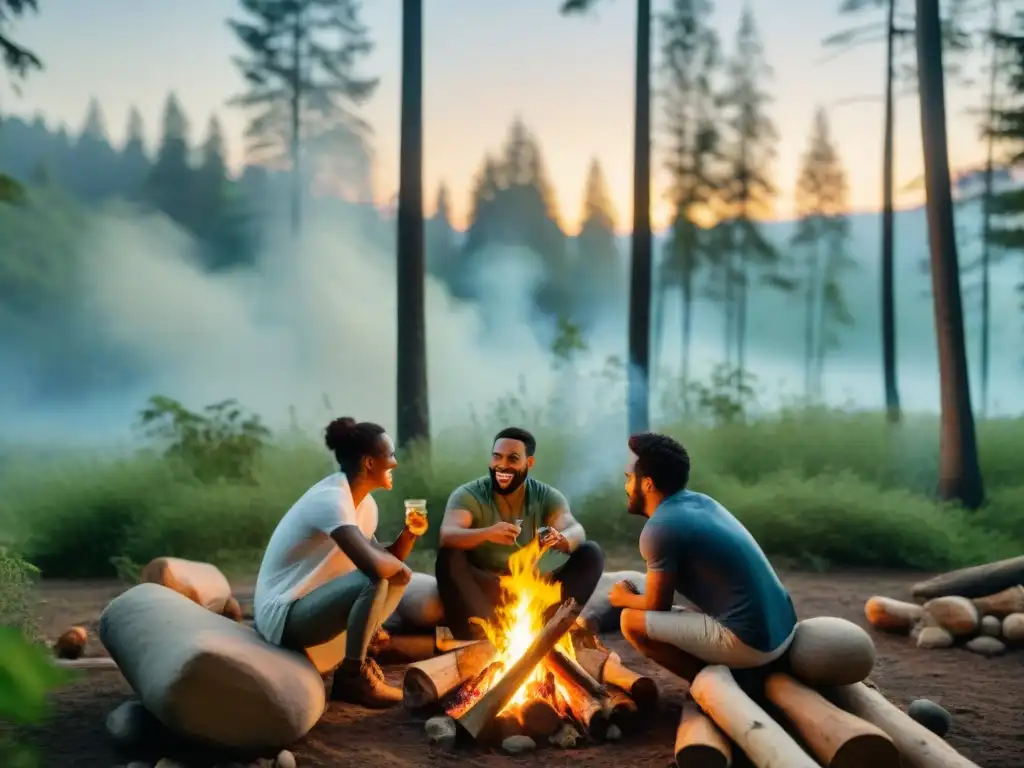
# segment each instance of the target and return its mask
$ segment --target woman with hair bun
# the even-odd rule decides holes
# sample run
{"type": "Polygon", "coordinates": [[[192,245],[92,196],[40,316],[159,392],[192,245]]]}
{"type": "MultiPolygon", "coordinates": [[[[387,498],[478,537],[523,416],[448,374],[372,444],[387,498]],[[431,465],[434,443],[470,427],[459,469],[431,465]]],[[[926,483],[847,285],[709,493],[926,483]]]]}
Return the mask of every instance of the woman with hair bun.
{"type": "Polygon", "coordinates": [[[385,547],[377,542],[378,509],[372,491],[392,489],[392,473],[397,465],[393,441],[382,426],[345,417],[334,420],[326,428],[325,443],[338,461],[339,471],[321,480],[306,492],[280,520],[268,544],[259,571],[253,604],[257,630],[271,643],[306,653],[322,673],[335,668],[331,699],[384,708],[402,700],[401,691],[387,683],[378,665],[366,655],[371,640],[397,605],[412,574],[404,562],[417,539],[427,529],[410,530],[408,524],[393,543],[385,547]]]}

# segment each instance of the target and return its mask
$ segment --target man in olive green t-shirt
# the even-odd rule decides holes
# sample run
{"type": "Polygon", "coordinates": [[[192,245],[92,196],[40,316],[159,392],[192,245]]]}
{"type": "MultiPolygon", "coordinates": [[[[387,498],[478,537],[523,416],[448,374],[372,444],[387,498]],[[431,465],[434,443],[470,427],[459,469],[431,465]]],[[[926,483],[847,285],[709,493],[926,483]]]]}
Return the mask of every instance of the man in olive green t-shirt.
{"type": "Polygon", "coordinates": [[[507,571],[510,556],[540,532],[541,545],[547,549],[538,566],[561,585],[563,598],[573,597],[581,606],[588,602],[603,572],[603,553],[595,542],[587,541],[583,527],[572,515],[566,498],[556,489],[528,476],[533,464],[537,441],[527,430],[511,427],[498,432],[493,444],[488,475],[460,486],[450,496],[440,531],[440,547],[435,568],[439,594],[443,605],[447,624],[457,638],[468,639],[481,636],[479,628],[469,621],[472,617],[490,619],[500,599],[499,576],[507,571]]]}

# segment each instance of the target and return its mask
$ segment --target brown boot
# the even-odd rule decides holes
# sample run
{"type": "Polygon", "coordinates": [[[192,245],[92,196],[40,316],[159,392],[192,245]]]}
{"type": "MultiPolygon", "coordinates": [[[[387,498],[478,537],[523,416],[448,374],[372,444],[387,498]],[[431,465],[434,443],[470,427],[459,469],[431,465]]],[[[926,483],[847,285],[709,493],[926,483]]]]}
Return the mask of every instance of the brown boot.
{"type": "Polygon", "coordinates": [[[402,691],[388,684],[380,667],[371,659],[367,659],[357,669],[346,660],[335,673],[330,697],[331,701],[342,701],[372,708],[386,708],[402,702],[402,691]]]}

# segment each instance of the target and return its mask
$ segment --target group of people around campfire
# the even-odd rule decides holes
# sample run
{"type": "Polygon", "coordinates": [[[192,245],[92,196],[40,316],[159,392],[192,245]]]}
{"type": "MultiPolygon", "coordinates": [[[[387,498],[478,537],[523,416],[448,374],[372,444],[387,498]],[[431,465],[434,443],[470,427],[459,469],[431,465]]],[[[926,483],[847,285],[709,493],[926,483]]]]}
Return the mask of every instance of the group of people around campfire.
{"type": "MultiPolygon", "coordinates": [[[[688,489],[691,459],[682,445],[666,434],[640,433],[629,437],[624,472],[627,513],[647,518],[638,543],[647,568],[644,588],[627,580],[616,583],[607,596],[612,607],[621,610],[621,633],[637,651],[688,681],[706,664],[721,664],[733,669],[755,669],[772,663],[787,652],[798,620],[789,594],[754,538],[735,517],[711,497],[688,489]],[[686,597],[696,610],[673,606],[676,592],[686,597]]],[[[368,651],[382,624],[395,610],[413,574],[405,562],[417,539],[427,531],[426,518],[410,517],[396,539],[386,546],[377,541],[378,510],[372,492],[392,489],[392,473],[398,465],[394,442],[382,426],[341,417],[326,427],[326,442],[340,468],[310,488],[283,516],[270,539],[259,572],[254,599],[255,627],[268,642],[304,653],[346,635],[330,666],[335,667],[330,699],[383,708],[401,701],[401,692],[389,684],[368,651]]],[[[459,487],[450,495],[441,526],[435,573],[446,624],[459,640],[482,636],[479,621],[491,618],[502,597],[499,578],[508,571],[510,557],[529,540],[565,556],[547,576],[560,584],[562,596],[586,605],[596,590],[604,568],[604,555],[596,542],[589,540],[562,492],[530,476],[537,447],[533,434],[512,426],[499,432],[493,441],[488,474],[459,487]]],[[[596,633],[583,617],[574,631],[596,633]]]]}

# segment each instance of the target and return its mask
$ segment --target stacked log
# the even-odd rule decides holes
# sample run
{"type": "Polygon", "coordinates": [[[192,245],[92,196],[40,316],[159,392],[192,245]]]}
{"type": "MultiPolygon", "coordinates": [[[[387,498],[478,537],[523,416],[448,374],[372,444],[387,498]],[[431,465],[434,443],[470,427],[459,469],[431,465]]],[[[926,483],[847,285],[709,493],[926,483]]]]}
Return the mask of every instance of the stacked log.
{"type": "Polygon", "coordinates": [[[873,596],[865,603],[865,615],[870,625],[878,631],[910,636],[919,648],[928,650],[961,647],[983,656],[995,656],[1016,648],[1024,647],[1024,556],[940,575],[912,586],[911,591],[912,602],[881,596],[873,596]]]}

